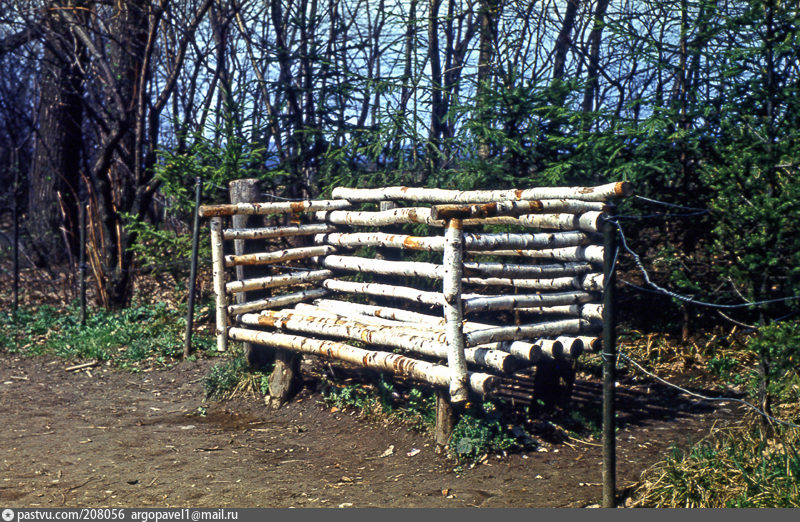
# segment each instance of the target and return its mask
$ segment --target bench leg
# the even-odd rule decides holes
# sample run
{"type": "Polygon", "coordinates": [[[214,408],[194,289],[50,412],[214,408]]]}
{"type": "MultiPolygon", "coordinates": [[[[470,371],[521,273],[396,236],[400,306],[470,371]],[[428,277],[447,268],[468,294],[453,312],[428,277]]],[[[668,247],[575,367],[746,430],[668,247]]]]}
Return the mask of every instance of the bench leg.
{"type": "Polygon", "coordinates": [[[269,378],[269,405],[276,409],[285,404],[290,396],[294,391],[294,386],[298,378],[301,357],[299,354],[286,350],[275,349],[275,366],[269,378]]]}
{"type": "Polygon", "coordinates": [[[436,405],[435,436],[436,451],[441,452],[448,444],[453,431],[458,419],[457,413],[450,401],[449,392],[445,389],[435,388],[436,405]]]}

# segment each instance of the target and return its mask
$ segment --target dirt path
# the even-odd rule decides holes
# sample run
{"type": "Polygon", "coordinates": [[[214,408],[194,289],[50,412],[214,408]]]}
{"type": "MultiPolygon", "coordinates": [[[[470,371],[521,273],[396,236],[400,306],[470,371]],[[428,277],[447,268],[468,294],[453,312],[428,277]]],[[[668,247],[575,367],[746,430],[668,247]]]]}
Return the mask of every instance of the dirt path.
{"type": "MultiPolygon", "coordinates": [[[[240,400],[211,404],[205,417],[196,414],[203,398],[202,379],[213,360],[183,363],[171,369],[136,374],[96,368],[87,372],[65,372],[65,360],[45,357],[25,358],[0,353],[1,468],[0,503],[10,506],[45,507],[75,506],[306,507],[583,507],[600,502],[601,447],[578,442],[554,444],[543,442],[539,450],[512,454],[456,473],[452,462],[434,452],[430,439],[404,427],[365,421],[347,412],[332,412],[321,403],[321,397],[305,388],[293,402],[279,411],[267,410],[259,400],[240,400]],[[393,455],[380,457],[392,445],[393,455]],[[412,449],[422,450],[414,456],[407,456],[412,449]]],[[[662,458],[669,446],[701,438],[720,414],[661,389],[621,387],[618,483],[621,488],[636,481],[643,469],[662,458]]],[[[575,400],[600,405],[600,386],[586,376],[577,382],[575,400]]]]}

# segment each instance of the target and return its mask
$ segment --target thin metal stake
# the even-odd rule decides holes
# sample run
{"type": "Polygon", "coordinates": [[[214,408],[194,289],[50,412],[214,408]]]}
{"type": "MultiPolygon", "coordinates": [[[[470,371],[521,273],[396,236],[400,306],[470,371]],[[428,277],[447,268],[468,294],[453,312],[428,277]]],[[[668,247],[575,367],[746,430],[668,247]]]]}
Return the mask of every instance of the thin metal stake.
{"type": "Polygon", "coordinates": [[[194,218],[193,225],[192,254],[191,262],[188,300],[184,351],[183,355],[186,359],[191,353],[191,340],[193,325],[193,319],[196,283],[199,236],[199,209],[201,198],[202,181],[200,177],[196,177],[194,218]]]}
{"type": "Polygon", "coordinates": [[[602,434],[603,438],[603,467],[602,471],[603,491],[602,505],[606,508],[616,507],[616,480],[615,397],[615,374],[616,352],[615,317],[615,266],[617,247],[617,230],[613,223],[606,219],[603,223],[604,251],[603,269],[604,274],[603,311],[603,402],[602,406],[603,418],[602,434]]]}
{"type": "Polygon", "coordinates": [[[13,224],[14,228],[13,237],[13,294],[12,317],[16,322],[18,307],[19,277],[19,227],[18,204],[18,192],[19,172],[17,168],[15,172],[13,192],[13,224]]]}
{"type": "Polygon", "coordinates": [[[80,325],[84,326],[86,322],[86,244],[87,238],[86,234],[87,224],[87,211],[85,202],[81,202],[80,206],[79,221],[79,241],[80,245],[79,258],[79,277],[80,309],[80,325]]]}

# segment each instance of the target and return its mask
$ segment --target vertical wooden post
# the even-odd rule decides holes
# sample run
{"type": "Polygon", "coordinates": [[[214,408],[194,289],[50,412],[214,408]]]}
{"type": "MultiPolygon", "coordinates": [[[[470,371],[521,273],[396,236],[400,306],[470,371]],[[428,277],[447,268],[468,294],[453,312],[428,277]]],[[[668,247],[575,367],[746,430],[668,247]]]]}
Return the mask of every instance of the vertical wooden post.
{"type": "Polygon", "coordinates": [[[462,221],[458,219],[451,219],[447,223],[443,256],[444,274],[443,282],[444,314],[446,322],[446,335],[448,366],[451,374],[449,393],[451,401],[456,404],[462,404],[466,402],[468,397],[468,387],[466,362],[464,352],[465,346],[463,330],[463,310],[461,292],[463,269],[463,240],[462,221]]]}
{"type": "Polygon", "coordinates": [[[197,264],[199,237],[199,210],[201,195],[202,182],[200,177],[196,177],[195,182],[195,205],[193,217],[193,225],[192,248],[189,284],[185,338],[183,357],[186,358],[191,354],[191,347],[193,323],[194,305],[196,290],[197,264]]]}
{"type": "Polygon", "coordinates": [[[604,281],[603,304],[603,403],[602,407],[603,415],[603,469],[602,473],[603,485],[603,493],[602,506],[608,508],[613,508],[616,504],[616,447],[615,430],[616,426],[615,417],[615,375],[616,353],[615,318],[615,266],[617,247],[617,231],[615,225],[606,218],[603,222],[604,252],[603,259],[604,281]]]}
{"type": "Polygon", "coordinates": [[[226,351],[228,342],[227,329],[227,299],[225,287],[225,277],[224,256],[222,240],[222,217],[213,217],[210,223],[212,255],[212,267],[213,285],[216,301],[216,325],[217,347],[218,351],[226,351]]]}
{"type": "Polygon", "coordinates": [[[439,387],[435,388],[436,406],[436,411],[434,435],[437,453],[447,446],[457,421],[457,413],[450,402],[449,393],[439,387]]]}
{"type": "MultiPolygon", "coordinates": [[[[262,201],[260,181],[254,178],[248,178],[229,181],[229,198],[231,203],[256,203],[262,201]]],[[[272,361],[273,352],[265,347],[244,342],[245,357],[251,367],[260,368],[272,361]]],[[[270,270],[261,266],[239,266],[234,267],[237,281],[253,277],[266,276],[270,270]]],[[[233,228],[243,228],[262,225],[258,216],[232,215],[232,224],[233,228]]],[[[234,255],[241,255],[264,249],[256,247],[253,241],[238,239],[234,241],[234,255]]],[[[236,304],[240,304],[255,298],[267,297],[264,291],[250,292],[240,292],[235,294],[236,304]]]]}

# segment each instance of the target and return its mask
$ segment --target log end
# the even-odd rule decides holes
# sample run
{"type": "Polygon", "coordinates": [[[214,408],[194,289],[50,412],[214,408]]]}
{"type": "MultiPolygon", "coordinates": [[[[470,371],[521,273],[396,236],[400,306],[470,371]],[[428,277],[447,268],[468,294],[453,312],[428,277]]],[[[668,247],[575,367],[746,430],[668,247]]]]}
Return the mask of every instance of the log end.
{"type": "Polygon", "coordinates": [[[625,181],[621,182],[617,182],[614,188],[614,196],[619,197],[627,197],[632,195],[634,191],[633,186],[630,182],[625,181]]]}

